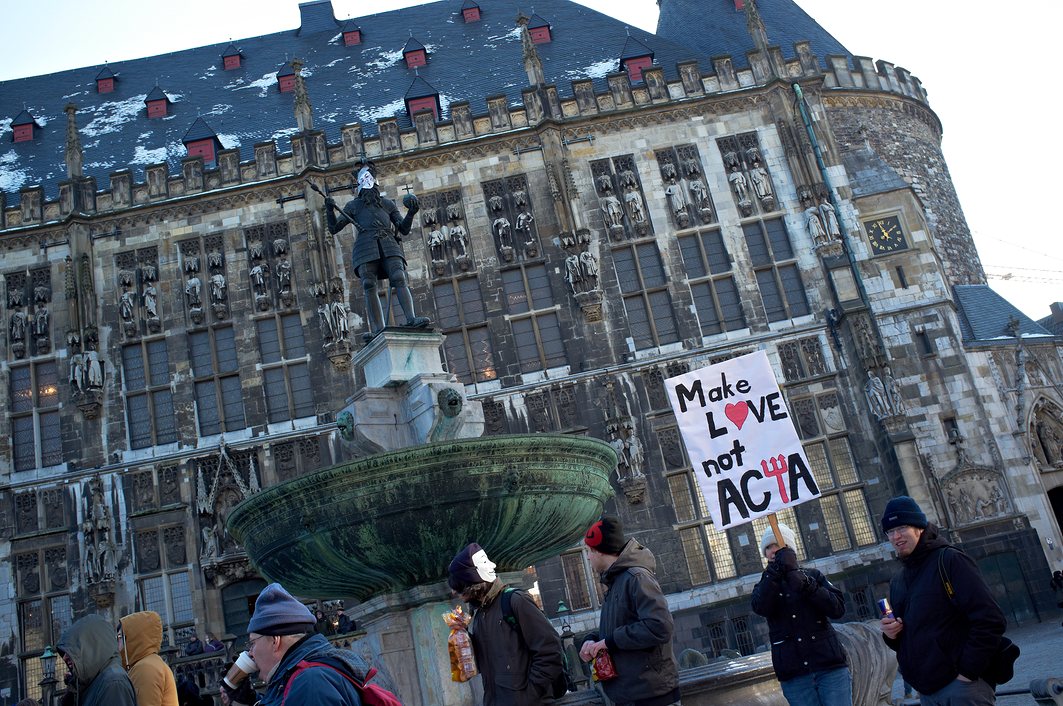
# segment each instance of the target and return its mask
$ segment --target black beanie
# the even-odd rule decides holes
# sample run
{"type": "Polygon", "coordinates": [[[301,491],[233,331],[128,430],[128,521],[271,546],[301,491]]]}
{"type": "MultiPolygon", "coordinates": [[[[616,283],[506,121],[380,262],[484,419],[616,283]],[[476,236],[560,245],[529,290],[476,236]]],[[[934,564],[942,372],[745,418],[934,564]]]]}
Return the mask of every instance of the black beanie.
{"type": "Polygon", "coordinates": [[[585,536],[585,544],[589,547],[605,554],[619,555],[627,541],[624,535],[621,522],[618,517],[608,516],[603,516],[600,520],[592,525],[588,530],[585,536]]]}
{"type": "Polygon", "coordinates": [[[480,583],[484,583],[477,570],[472,558],[476,553],[483,550],[477,543],[470,543],[454,557],[448,568],[448,585],[455,593],[460,593],[471,586],[480,583]]]}
{"type": "Polygon", "coordinates": [[[908,496],[898,496],[887,503],[881,522],[883,531],[887,532],[892,529],[904,525],[925,529],[928,525],[927,517],[915,500],[908,496]]]}

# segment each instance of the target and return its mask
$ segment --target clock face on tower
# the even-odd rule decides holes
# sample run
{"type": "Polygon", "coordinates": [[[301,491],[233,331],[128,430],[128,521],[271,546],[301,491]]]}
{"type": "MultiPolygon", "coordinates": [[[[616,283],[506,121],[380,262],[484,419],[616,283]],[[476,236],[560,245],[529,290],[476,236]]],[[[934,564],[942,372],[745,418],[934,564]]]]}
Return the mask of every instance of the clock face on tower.
{"type": "Polygon", "coordinates": [[[899,220],[898,216],[888,216],[864,222],[865,231],[874,254],[882,254],[894,252],[909,248],[899,220]]]}

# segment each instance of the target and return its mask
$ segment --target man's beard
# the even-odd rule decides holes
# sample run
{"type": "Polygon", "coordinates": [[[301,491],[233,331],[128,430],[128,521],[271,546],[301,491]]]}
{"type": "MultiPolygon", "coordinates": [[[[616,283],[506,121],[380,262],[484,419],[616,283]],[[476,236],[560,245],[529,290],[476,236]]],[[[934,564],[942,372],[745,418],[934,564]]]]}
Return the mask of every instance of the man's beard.
{"type": "Polygon", "coordinates": [[[376,185],[368,189],[359,188],[358,197],[366,203],[366,205],[373,207],[378,207],[382,205],[382,197],[376,185]]]}

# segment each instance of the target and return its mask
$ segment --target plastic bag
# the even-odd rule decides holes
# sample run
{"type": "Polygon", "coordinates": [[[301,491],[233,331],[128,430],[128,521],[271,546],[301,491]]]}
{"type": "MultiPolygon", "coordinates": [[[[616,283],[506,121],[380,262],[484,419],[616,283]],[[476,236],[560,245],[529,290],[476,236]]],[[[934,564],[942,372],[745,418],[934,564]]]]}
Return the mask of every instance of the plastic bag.
{"type": "Polygon", "coordinates": [[[443,619],[451,629],[448,639],[448,648],[451,670],[452,681],[459,682],[464,682],[479,674],[476,664],[468,628],[471,617],[464,613],[460,606],[456,606],[453,611],[444,614],[443,619]]]}
{"type": "Polygon", "coordinates": [[[602,648],[595,656],[592,665],[592,673],[594,681],[606,681],[615,678],[617,674],[614,664],[607,650],[602,648]]]}

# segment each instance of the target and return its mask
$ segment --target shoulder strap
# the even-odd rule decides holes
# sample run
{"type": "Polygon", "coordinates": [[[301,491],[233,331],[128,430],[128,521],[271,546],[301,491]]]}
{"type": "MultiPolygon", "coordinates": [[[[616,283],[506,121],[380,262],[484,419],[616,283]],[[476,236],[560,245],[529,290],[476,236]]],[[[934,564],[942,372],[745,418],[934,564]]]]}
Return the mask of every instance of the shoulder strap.
{"type": "Polygon", "coordinates": [[[520,633],[520,627],[512,609],[512,596],[516,589],[507,587],[503,591],[500,597],[500,602],[503,619],[520,633]]]}
{"type": "Polygon", "coordinates": [[[949,547],[943,547],[938,553],[938,570],[939,576],[946,594],[950,602],[955,604],[955,591],[945,568],[945,555],[949,547]]]}
{"type": "MultiPolygon", "coordinates": [[[[327,668],[338,673],[350,682],[355,688],[357,692],[361,695],[365,687],[365,683],[360,682],[350,675],[345,671],[334,666],[323,662],[312,662],[305,660],[301,660],[296,666],[296,668],[288,679],[282,697],[281,706],[284,706],[286,699],[296,677],[309,668],[320,667],[327,668]]],[[[374,668],[370,668],[366,675],[365,682],[367,682],[375,675],[377,670],[374,668]]]]}

